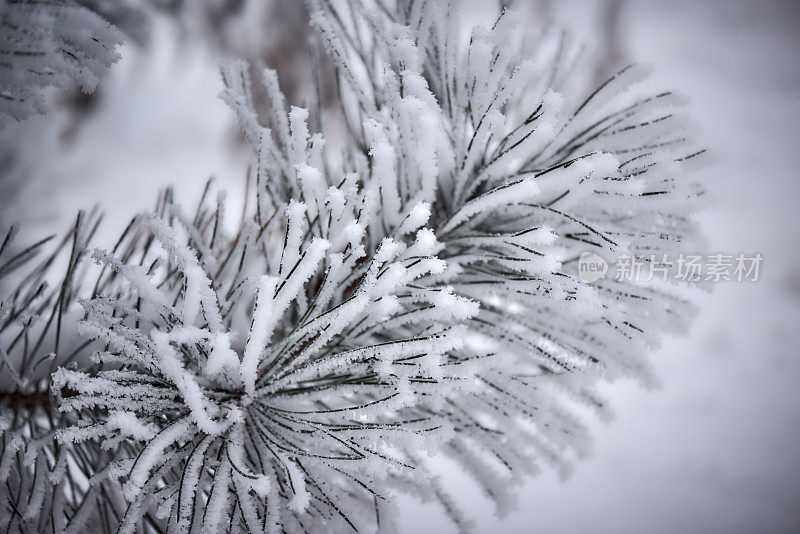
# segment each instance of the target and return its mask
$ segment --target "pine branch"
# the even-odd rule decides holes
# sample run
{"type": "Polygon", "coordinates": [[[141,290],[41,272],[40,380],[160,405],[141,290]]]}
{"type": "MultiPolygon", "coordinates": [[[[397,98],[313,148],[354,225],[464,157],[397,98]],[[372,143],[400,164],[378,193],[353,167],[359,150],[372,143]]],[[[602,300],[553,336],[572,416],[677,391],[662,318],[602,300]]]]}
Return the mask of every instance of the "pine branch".
{"type": "Polygon", "coordinates": [[[254,202],[233,230],[223,227],[224,202],[208,199],[209,185],[194,213],[186,213],[165,190],[153,211],[135,217],[111,251],[88,249],[97,214],[79,216],[71,233],[39,264],[33,259],[55,242],[45,240],[6,259],[0,247],[0,272],[13,290],[0,309],[0,349],[13,384],[4,389],[1,524],[19,530],[306,532],[394,530],[395,495],[406,492],[439,503],[461,531],[471,527],[422,451],[449,457],[473,477],[501,514],[513,504],[517,486],[545,462],[564,476],[590,446],[586,427],[568,408],[576,400],[605,416],[607,407],[594,390],[600,381],[621,376],[649,380],[646,353],[664,334],[682,329],[692,310],[678,287],[605,278],[589,285],[579,279],[575,259],[585,250],[607,256],[691,250],[700,239],[692,214],[702,206],[702,187],[685,175],[701,160],[672,94],[637,97],[632,90],[648,73],[637,66],[626,67],[592,91],[581,91],[569,72],[576,53],[562,37],[545,33],[532,49],[522,37],[514,14],[505,9],[488,29],[474,29],[465,48],[459,45],[454,2],[358,2],[311,2],[311,21],[336,68],[341,109],[329,121],[319,109],[287,108],[274,71],[264,70],[259,88],[271,101],[267,113],[257,113],[249,66],[242,62],[223,66],[224,99],[236,115],[255,159],[254,202]],[[47,289],[57,257],[66,259],[66,272],[54,289],[47,289]]]}

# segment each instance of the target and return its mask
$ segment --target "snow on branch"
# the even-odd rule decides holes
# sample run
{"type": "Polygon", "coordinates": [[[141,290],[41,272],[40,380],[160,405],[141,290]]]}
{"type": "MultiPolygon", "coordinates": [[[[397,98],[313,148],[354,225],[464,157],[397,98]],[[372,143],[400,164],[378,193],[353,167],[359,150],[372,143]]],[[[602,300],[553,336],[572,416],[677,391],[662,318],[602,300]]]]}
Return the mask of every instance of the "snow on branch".
{"type": "MultiPolygon", "coordinates": [[[[383,2],[314,0],[311,21],[336,66],[339,110],[287,107],[274,71],[264,70],[255,85],[244,62],[223,65],[224,99],[235,114],[254,156],[254,201],[235,230],[224,227],[222,200],[209,201],[207,187],[196,213],[186,213],[165,191],[154,210],[134,218],[113,250],[95,250],[89,267],[83,220],[72,233],[76,251],[57,298],[38,288],[49,262],[33,268],[3,307],[0,350],[15,382],[3,412],[4,448],[0,476],[11,477],[14,459],[26,461],[15,484],[26,489],[3,514],[3,524],[31,526],[40,510],[58,510],[58,519],[41,519],[35,526],[61,531],[92,523],[121,532],[222,530],[252,532],[392,531],[400,492],[437,502],[462,532],[471,526],[428,456],[449,457],[474,480],[502,514],[513,506],[517,485],[546,465],[565,475],[590,446],[585,424],[572,412],[577,401],[606,417],[609,409],[595,391],[598,382],[624,376],[651,381],[646,354],[665,334],[682,330],[692,317],[681,287],[605,278],[588,285],[578,275],[578,257],[586,251],[605,257],[697,250],[701,240],[693,214],[703,206],[703,189],[688,173],[702,162],[675,94],[642,92],[647,70],[633,65],[611,76],[599,88],[585,90],[569,74],[571,47],[545,31],[532,47],[508,9],[464,40],[457,28],[457,3],[402,1],[390,9],[383,2]],[[18,429],[33,420],[21,406],[38,398],[54,423],[33,435],[18,429]],[[58,318],[54,344],[32,343],[34,317],[45,317],[58,318]],[[28,368],[34,360],[47,370],[31,390],[28,368]],[[70,351],[61,340],[68,329],[80,345],[70,351]],[[78,285],[78,264],[96,282],[78,285]],[[256,111],[256,90],[266,95],[270,105],[256,111]],[[47,488],[43,476],[75,486],[47,488]],[[60,320],[67,307],[74,315],[68,328],[60,320]]],[[[28,264],[26,252],[0,267],[28,264]]]]}

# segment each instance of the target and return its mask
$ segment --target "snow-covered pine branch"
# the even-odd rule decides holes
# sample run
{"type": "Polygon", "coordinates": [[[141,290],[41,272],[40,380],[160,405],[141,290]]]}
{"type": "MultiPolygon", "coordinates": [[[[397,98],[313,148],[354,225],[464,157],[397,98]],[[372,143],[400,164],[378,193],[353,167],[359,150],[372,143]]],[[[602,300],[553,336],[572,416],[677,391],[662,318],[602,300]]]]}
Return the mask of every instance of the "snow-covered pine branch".
{"type": "MultiPolygon", "coordinates": [[[[402,492],[439,502],[461,531],[470,527],[424,453],[447,455],[476,480],[502,514],[513,504],[515,487],[545,462],[564,474],[589,445],[585,427],[569,407],[575,400],[607,414],[594,389],[600,380],[627,376],[650,381],[646,354],[664,334],[685,329],[692,309],[678,286],[601,279],[589,286],[577,277],[577,259],[586,250],[607,257],[696,250],[700,236],[692,215],[702,206],[702,188],[686,175],[703,157],[690,141],[679,98],[668,92],[649,94],[638,87],[648,72],[637,66],[625,68],[595,90],[583,91],[571,69],[577,57],[564,37],[546,32],[528,41],[506,10],[486,29],[474,29],[465,41],[459,31],[457,1],[399,1],[391,8],[376,0],[311,1],[311,21],[337,70],[340,110],[330,114],[317,104],[287,109],[275,72],[266,69],[253,88],[246,63],[223,67],[224,94],[254,152],[254,202],[233,233],[223,227],[223,201],[204,200],[192,215],[163,195],[156,209],[133,220],[113,250],[93,253],[99,271],[83,292],[66,291],[63,298],[82,305],[83,320],[71,329],[87,341],[74,358],[57,343],[51,361],[61,367],[40,383],[50,387],[59,410],[39,441],[45,451],[68,451],[64,479],[86,475],[75,493],[33,490],[44,472],[29,461],[19,475],[23,491],[4,521],[31,532],[50,523],[30,519],[61,506],[55,530],[81,525],[100,530],[294,532],[392,530],[395,496],[402,492]],[[254,91],[265,91],[270,106],[256,111],[254,91]]],[[[31,437],[15,423],[2,434],[9,459],[28,448],[31,437]]],[[[31,425],[31,416],[13,405],[5,418],[31,425]]],[[[46,463],[54,454],[34,456],[46,463]]]]}
{"type": "Polygon", "coordinates": [[[86,94],[94,91],[106,69],[119,58],[114,48],[122,42],[122,33],[96,13],[72,0],[35,1],[31,0],[9,0],[0,3],[0,56],[4,57],[0,65],[0,113],[21,120],[31,115],[44,113],[46,109],[45,90],[50,87],[65,89],[77,86],[86,94]]]}

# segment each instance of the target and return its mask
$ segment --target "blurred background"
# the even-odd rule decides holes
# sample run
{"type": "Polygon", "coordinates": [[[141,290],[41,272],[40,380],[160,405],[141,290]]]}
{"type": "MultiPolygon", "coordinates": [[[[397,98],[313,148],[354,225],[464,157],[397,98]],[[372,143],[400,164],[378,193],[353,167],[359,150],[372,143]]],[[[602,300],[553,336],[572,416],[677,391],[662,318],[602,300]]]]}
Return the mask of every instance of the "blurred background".
{"type": "MultiPolygon", "coordinates": [[[[689,337],[669,340],[651,357],[662,383],[649,392],[633,382],[620,382],[603,387],[617,416],[608,424],[589,419],[595,443],[592,457],[580,462],[565,481],[549,470],[521,488],[518,510],[499,520],[474,486],[458,472],[448,472],[449,483],[476,522],[476,533],[625,532],[800,532],[800,164],[800,3],[789,1],[523,1],[517,2],[532,29],[550,20],[587,42],[597,79],[632,61],[655,64],[657,86],[688,95],[692,114],[718,163],[702,173],[715,205],[701,216],[712,252],[762,254],[764,259],[757,283],[718,283],[712,294],[698,294],[700,314],[689,337]]],[[[26,237],[61,231],[78,210],[99,203],[107,213],[99,243],[108,245],[136,211],[151,207],[159,189],[172,185],[179,200],[193,204],[210,176],[230,194],[233,214],[241,203],[249,158],[231,112],[216,97],[221,90],[217,64],[222,59],[241,57],[277,68],[291,104],[306,103],[313,73],[302,1],[205,0],[201,2],[151,0],[143,9],[135,2],[85,2],[96,6],[130,38],[119,50],[122,59],[110,69],[95,95],[60,93],[51,95],[54,111],[0,130],[0,226],[19,221],[26,237]]],[[[437,509],[408,500],[403,502],[403,533],[454,532],[437,509]]],[[[496,3],[466,0],[465,19],[485,24],[496,3]]]]}

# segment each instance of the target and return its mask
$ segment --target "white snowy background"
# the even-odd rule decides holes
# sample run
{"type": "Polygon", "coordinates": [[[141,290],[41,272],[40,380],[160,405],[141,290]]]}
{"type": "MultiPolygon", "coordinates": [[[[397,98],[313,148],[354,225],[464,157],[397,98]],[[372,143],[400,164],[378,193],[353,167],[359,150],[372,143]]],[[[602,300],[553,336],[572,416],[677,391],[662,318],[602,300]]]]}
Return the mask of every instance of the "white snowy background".
{"type": "MultiPolygon", "coordinates": [[[[619,43],[624,59],[655,64],[659,86],[678,89],[691,98],[691,111],[718,163],[702,174],[716,205],[701,217],[713,252],[762,254],[764,259],[758,283],[719,283],[711,295],[699,295],[700,314],[689,337],[669,340],[652,358],[662,387],[648,391],[629,381],[608,385],[604,391],[617,416],[608,424],[590,420],[595,443],[592,457],[580,462],[565,482],[549,471],[521,488],[519,509],[500,521],[469,480],[454,472],[447,475],[481,533],[580,532],[800,532],[800,179],[800,4],[793,2],[720,0],[713,2],[671,1],[627,1],[621,5],[619,43]]],[[[216,67],[219,56],[197,39],[179,42],[165,24],[153,30],[154,41],[145,49],[127,46],[104,82],[96,106],[77,129],[66,128],[73,119],[64,111],[28,121],[23,131],[37,149],[20,155],[32,177],[6,212],[28,223],[26,233],[39,235],[59,229],[78,210],[99,202],[108,213],[101,240],[109,243],[132,214],[151,205],[159,188],[173,184],[181,201],[195,202],[210,175],[230,192],[233,206],[240,205],[247,155],[237,140],[233,115],[216,96],[221,89],[216,67]]],[[[602,37],[601,3],[570,1],[551,2],[547,9],[559,23],[590,40],[602,37]]],[[[409,501],[403,503],[404,533],[453,532],[438,510],[409,501]]],[[[478,20],[484,6],[475,0],[469,15],[478,20]]],[[[528,11],[542,12],[542,4],[528,11]]]]}

